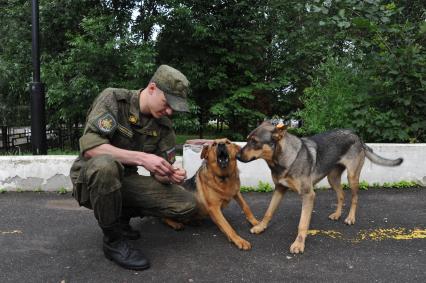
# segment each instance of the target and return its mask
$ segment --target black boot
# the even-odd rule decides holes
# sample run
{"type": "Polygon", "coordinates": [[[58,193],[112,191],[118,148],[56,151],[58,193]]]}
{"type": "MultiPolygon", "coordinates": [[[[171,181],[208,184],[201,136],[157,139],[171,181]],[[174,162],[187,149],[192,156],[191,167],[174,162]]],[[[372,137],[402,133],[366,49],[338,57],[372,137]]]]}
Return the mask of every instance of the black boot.
{"type": "Polygon", "coordinates": [[[140,250],[132,248],[124,237],[122,237],[119,224],[117,224],[107,228],[102,228],[104,234],[103,245],[103,249],[105,257],[114,262],[120,266],[127,269],[136,270],[143,270],[149,268],[150,264],[148,260],[140,250]]]}
{"type": "Polygon", "coordinates": [[[122,208],[122,214],[119,219],[121,231],[122,236],[127,239],[132,240],[136,240],[140,238],[140,234],[139,231],[133,229],[130,224],[130,220],[133,215],[133,210],[126,208],[122,208]]]}

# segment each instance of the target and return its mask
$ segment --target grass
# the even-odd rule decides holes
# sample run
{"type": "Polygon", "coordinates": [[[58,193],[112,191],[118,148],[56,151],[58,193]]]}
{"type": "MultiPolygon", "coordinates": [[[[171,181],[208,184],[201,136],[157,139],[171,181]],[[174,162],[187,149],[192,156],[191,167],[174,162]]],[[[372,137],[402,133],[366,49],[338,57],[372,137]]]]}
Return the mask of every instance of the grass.
{"type": "Polygon", "coordinates": [[[264,182],[260,181],[259,182],[257,187],[245,186],[241,186],[240,191],[243,192],[272,192],[274,189],[274,187],[270,184],[268,182],[264,182]]]}
{"type": "Polygon", "coordinates": [[[43,192],[42,188],[41,187],[37,187],[34,191],[34,192],[38,192],[39,193],[43,192]]]}
{"type": "Polygon", "coordinates": [[[57,193],[63,195],[63,194],[67,194],[67,192],[68,192],[66,188],[62,187],[58,189],[57,193]]]}
{"type": "MultiPolygon", "coordinates": [[[[365,181],[361,181],[359,185],[359,189],[362,190],[374,189],[383,188],[387,189],[394,188],[402,189],[405,188],[412,188],[419,187],[421,186],[417,183],[413,181],[408,181],[402,180],[404,181],[394,182],[386,182],[382,184],[378,183],[374,183],[370,184],[369,183],[365,181]]],[[[344,183],[343,188],[346,189],[350,189],[349,185],[344,183]]]]}
{"type": "MultiPolygon", "coordinates": [[[[376,189],[383,188],[387,189],[394,188],[400,189],[409,188],[414,188],[421,187],[419,184],[413,181],[403,181],[405,180],[397,182],[386,182],[382,184],[376,183],[369,184],[369,183],[365,181],[361,181],[359,185],[360,190],[376,189]]],[[[270,184],[266,182],[259,181],[258,185],[256,187],[248,186],[241,186],[241,192],[270,192],[274,190],[274,187],[270,184]]],[[[349,185],[345,184],[343,186],[344,189],[349,189],[349,185]]],[[[331,189],[328,187],[319,187],[316,189],[331,189]]]]}
{"type": "MultiPolygon", "coordinates": [[[[398,182],[386,182],[382,184],[376,183],[370,184],[364,181],[360,182],[360,190],[377,189],[383,188],[388,189],[395,189],[414,188],[418,188],[425,187],[413,181],[407,181],[403,180],[398,182]]],[[[274,190],[274,186],[267,182],[259,181],[258,185],[254,187],[252,186],[241,186],[240,191],[243,192],[271,192],[274,190]]],[[[24,190],[21,188],[16,188],[15,192],[21,193],[22,192],[45,192],[39,187],[32,190],[24,190]]],[[[58,194],[67,194],[68,190],[64,187],[60,187],[56,192],[58,194]]],[[[8,192],[5,188],[0,188],[0,194],[8,192]]],[[[331,189],[328,187],[319,187],[316,189],[331,189]]],[[[349,189],[349,185],[348,187],[345,183],[343,186],[344,189],[349,189]]]]}

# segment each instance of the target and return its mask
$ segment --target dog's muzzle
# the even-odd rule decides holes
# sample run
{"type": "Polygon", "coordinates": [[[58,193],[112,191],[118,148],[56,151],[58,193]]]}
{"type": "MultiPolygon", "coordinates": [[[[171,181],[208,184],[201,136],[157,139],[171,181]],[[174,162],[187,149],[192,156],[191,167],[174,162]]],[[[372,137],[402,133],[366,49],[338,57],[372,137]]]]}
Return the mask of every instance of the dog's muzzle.
{"type": "Polygon", "coordinates": [[[252,161],[257,159],[254,157],[249,160],[242,159],[241,152],[242,152],[244,148],[243,148],[237,153],[236,158],[237,160],[241,162],[246,163],[251,162],[252,161]]]}
{"type": "Polygon", "coordinates": [[[227,148],[225,144],[218,144],[216,153],[217,155],[217,162],[220,168],[224,169],[224,168],[228,167],[229,161],[229,154],[227,148]]]}

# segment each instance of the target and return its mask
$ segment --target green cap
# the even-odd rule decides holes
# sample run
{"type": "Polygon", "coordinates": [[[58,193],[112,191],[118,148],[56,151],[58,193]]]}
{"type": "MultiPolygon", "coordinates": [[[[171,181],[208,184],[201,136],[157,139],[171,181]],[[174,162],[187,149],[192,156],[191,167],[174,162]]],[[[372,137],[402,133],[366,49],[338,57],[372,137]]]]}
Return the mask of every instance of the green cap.
{"type": "Polygon", "coordinates": [[[189,90],[189,82],[185,76],[178,70],[174,68],[167,65],[162,65],[158,67],[150,81],[155,83],[159,89],[163,91],[167,100],[167,102],[174,111],[189,112],[189,109],[187,101],[187,97],[189,90]]]}

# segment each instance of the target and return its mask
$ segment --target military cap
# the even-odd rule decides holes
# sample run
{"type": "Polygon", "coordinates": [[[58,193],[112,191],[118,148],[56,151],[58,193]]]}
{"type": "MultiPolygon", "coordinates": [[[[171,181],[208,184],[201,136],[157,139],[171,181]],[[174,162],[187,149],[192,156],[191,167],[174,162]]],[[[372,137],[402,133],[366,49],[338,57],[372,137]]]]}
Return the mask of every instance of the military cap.
{"type": "Polygon", "coordinates": [[[162,65],[158,67],[150,81],[155,83],[159,89],[163,91],[167,100],[167,102],[174,111],[187,112],[189,111],[187,100],[187,96],[189,91],[189,82],[185,76],[178,70],[174,68],[167,65],[162,65]]]}

